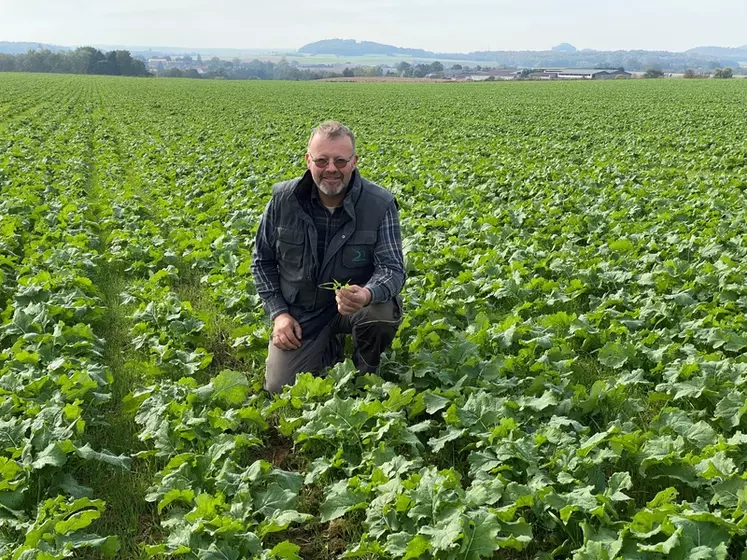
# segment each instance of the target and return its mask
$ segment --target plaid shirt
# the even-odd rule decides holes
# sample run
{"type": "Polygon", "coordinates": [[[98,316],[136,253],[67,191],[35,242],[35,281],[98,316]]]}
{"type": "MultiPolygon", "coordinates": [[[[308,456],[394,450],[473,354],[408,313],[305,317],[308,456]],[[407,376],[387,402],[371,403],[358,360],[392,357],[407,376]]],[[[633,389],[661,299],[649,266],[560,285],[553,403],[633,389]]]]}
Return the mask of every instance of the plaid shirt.
{"type": "Polygon", "coordinates": [[[311,202],[309,208],[317,230],[317,259],[319,263],[323,262],[324,255],[332,238],[337,231],[346,221],[349,217],[342,208],[338,208],[332,213],[323,205],[319,197],[317,189],[312,189],[311,202]]]}
{"type": "MultiPolygon", "coordinates": [[[[378,230],[378,235],[373,257],[374,271],[371,278],[365,285],[372,293],[371,303],[380,303],[390,300],[401,291],[405,278],[404,262],[397,205],[393,202],[386,212],[378,230]]],[[[257,291],[265,304],[267,312],[272,319],[290,310],[281,293],[275,250],[275,225],[270,222],[266,212],[261,218],[257,234],[255,250],[252,267],[257,291]]],[[[322,263],[324,254],[334,234],[350,217],[340,207],[332,214],[321,204],[316,187],[314,187],[308,209],[317,227],[317,247],[318,261],[322,263]]]]}

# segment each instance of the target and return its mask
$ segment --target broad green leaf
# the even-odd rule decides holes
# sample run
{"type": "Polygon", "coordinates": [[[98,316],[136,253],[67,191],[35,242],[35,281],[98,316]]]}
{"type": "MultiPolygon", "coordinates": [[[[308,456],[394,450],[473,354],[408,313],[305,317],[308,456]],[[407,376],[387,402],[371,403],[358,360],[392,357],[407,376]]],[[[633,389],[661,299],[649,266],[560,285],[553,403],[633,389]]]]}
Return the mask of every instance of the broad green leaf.
{"type": "Polygon", "coordinates": [[[462,544],[460,551],[460,558],[467,560],[478,560],[482,558],[490,558],[495,550],[499,548],[496,538],[500,530],[500,524],[494,515],[485,511],[477,511],[470,518],[469,525],[465,524],[464,534],[462,544]]]}
{"type": "Polygon", "coordinates": [[[456,542],[463,530],[463,521],[460,512],[456,511],[451,515],[434,526],[426,526],[419,529],[422,534],[430,537],[429,547],[434,551],[445,550],[450,550],[456,546],[456,542]]]}
{"type": "Polygon", "coordinates": [[[634,354],[632,350],[628,347],[619,343],[613,342],[608,342],[599,352],[599,362],[605,366],[617,369],[620,368],[630,360],[634,354]]]}
{"type": "Polygon", "coordinates": [[[422,535],[416,535],[408,544],[405,550],[405,554],[402,560],[407,560],[416,559],[427,552],[430,548],[428,539],[422,535]]]}
{"type": "Polygon", "coordinates": [[[680,543],[680,537],[681,531],[677,530],[664,541],[654,544],[647,545],[645,544],[638,544],[638,549],[643,552],[654,552],[664,554],[670,554],[675,547],[680,543]]]}
{"type": "Polygon", "coordinates": [[[76,450],[77,455],[82,458],[88,460],[95,460],[107,463],[125,470],[129,470],[131,465],[131,458],[123,455],[116,456],[106,451],[100,452],[94,451],[90,446],[90,444],[86,444],[85,446],[81,447],[76,450]]]}
{"type": "Polygon", "coordinates": [[[283,488],[276,483],[270,483],[265,490],[258,492],[254,495],[254,506],[257,511],[268,517],[272,517],[279,510],[293,509],[297,496],[293,491],[283,488]]]}
{"type": "Polygon", "coordinates": [[[229,405],[237,406],[244,403],[249,392],[249,383],[245,375],[240,372],[229,370],[223,370],[220,374],[215,377],[212,382],[213,388],[213,399],[223,402],[229,405]]]}
{"type": "Polygon", "coordinates": [[[299,546],[288,541],[283,541],[272,548],[271,553],[273,557],[283,560],[302,560],[298,553],[301,551],[299,546]]]}
{"type": "Polygon", "coordinates": [[[352,509],[358,509],[362,506],[366,506],[366,499],[364,495],[354,490],[348,488],[347,481],[341,480],[336,483],[327,489],[325,500],[319,508],[321,522],[323,523],[340,517],[352,509]]]}
{"type": "Polygon", "coordinates": [[[62,534],[68,534],[87,527],[95,520],[101,516],[101,512],[97,509],[89,509],[77,512],[70,516],[66,520],[55,523],[55,532],[62,534]]]}
{"type": "Polygon", "coordinates": [[[622,491],[627,490],[633,487],[632,479],[629,473],[625,472],[617,472],[610,477],[607,490],[605,493],[612,501],[624,501],[632,499],[622,491]]]}

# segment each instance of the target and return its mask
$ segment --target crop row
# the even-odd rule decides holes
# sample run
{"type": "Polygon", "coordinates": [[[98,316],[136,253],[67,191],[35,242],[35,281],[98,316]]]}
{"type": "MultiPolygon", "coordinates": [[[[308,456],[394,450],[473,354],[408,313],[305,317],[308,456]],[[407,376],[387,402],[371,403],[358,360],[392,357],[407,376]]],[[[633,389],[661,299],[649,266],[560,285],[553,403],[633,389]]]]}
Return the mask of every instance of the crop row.
{"type": "Polygon", "coordinates": [[[1,285],[0,370],[0,473],[1,542],[0,558],[64,558],[77,549],[95,547],[108,556],[117,552],[120,544],[116,536],[100,537],[88,531],[91,523],[101,516],[105,506],[76,474],[86,462],[102,462],[116,468],[127,468],[131,459],[92,447],[87,435],[89,425],[100,421],[98,409],[110,399],[111,373],[102,360],[105,342],[96,332],[105,314],[96,280],[101,257],[95,207],[89,201],[90,174],[89,125],[85,115],[80,122],[70,118],[69,111],[81,111],[81,100],[87,96],[82,83],[76,89],[55,88],[48,103],[29,95],[30,106],[3,123],[3,149],[0,153],[0,185],[3,191],[0,206],[0,277],[1,285]],[[51,118],[41,119],[41,109],[55,107],[51,118]]]}

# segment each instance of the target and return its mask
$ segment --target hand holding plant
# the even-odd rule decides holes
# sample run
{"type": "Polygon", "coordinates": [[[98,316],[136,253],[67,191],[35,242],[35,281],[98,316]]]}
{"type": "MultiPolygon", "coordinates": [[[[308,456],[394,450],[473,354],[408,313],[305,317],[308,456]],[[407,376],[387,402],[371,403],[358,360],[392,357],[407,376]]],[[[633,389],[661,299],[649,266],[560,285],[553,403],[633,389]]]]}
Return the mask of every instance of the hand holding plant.
{"type": "Polygon", "coordinates": [[[336,299],[338,307],[338,311],[344,316],[352,315],[370,303],[372,295],[369,289],[355,285],[351,285],[336,292],[336,299]]]}

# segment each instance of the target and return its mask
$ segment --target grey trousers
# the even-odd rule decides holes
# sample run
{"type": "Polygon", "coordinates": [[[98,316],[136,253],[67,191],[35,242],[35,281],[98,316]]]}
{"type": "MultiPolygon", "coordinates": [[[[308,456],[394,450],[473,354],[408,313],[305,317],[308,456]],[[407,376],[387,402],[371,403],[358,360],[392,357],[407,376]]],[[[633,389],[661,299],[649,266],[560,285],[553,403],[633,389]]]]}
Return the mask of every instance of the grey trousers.
{"type": "Polygon", "coordinates": [[[271,393],[280,393],[285,385],[294,385],[297,374],[305,372],[318,373],[342,360],[342,339],[337,335],[352,334],[354,350],[353,360],[358,370],[363,373],[375,373],[379,365],[381,353],[389,348],[395,336],[402,319],[401,300],[398,296],[393,300],[378,304],[372,304],[349,316],[343,316],[338,313],[322,331],[313,339],[302,338],[300,349],[287,351],[280,349],[269,343],[264,386],[265,390],[271,393]]]}

